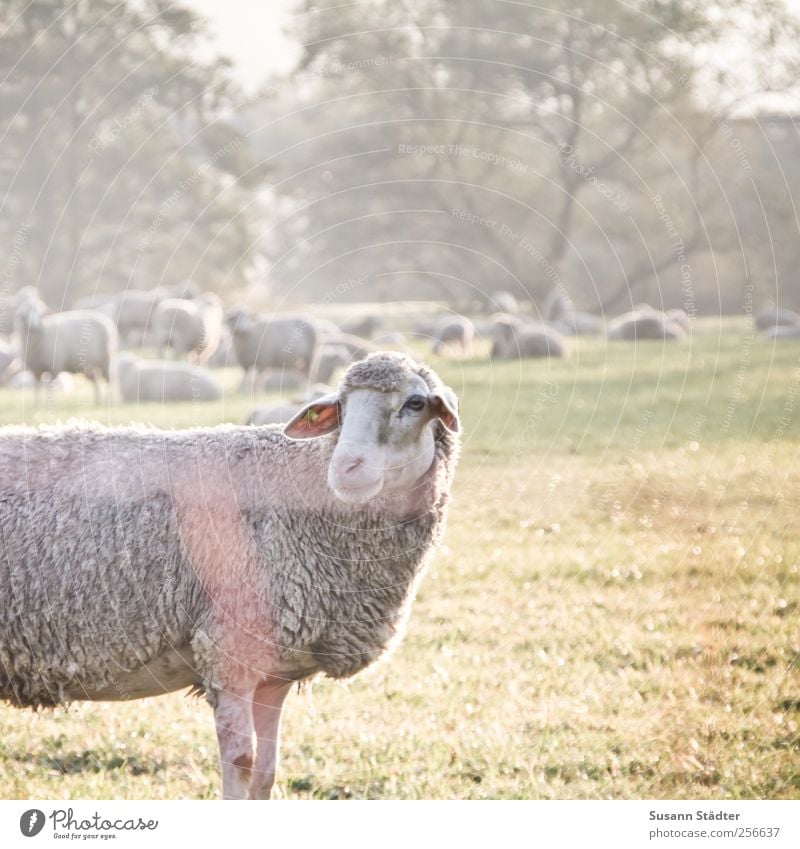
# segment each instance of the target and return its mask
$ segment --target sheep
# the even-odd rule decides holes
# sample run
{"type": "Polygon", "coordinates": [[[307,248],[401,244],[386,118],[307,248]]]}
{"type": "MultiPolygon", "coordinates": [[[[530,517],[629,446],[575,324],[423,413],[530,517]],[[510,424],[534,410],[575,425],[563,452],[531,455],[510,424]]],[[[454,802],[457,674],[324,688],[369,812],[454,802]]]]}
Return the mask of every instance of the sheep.
{"type": "Polygon", "coordinates": [[[800,338],[800,324],[795,326],[787,325],[778,325],[766,328],[762,334],[765,338],[778,340],[793,339],[800,338]]]}
{"type": "Polygon", "coordinates": [[[192,300],[169,298],[162,300],[155,308],[152,318],[152,336],[154,345],[159,349],[163,358],[165,348],[172,348],[178,356],[187,356],[193,362],[204,365],[219,345],[222,330],[223,314],[221,303],[218,297],[212,293],[206,293],[192,300]]]}
{"type": "Polygon", "coordinates": [[[800,326],[800,314],[794,311],[789,309],[770,306],[759,311],[755,316],[755,324],[757,329],[763,331],[771,327],[782,326],[800,326]]]}
{"type": "Polygon", "coordinates": [[[325,345],[338,346],[347,350],[352,358],[359,359],[363,359],[371,353],[377,352],[378,348],[369,341],[363,339],[349,334],[343,334],[333,335],[325,339],[325,345]]]}
{"type": "Polygon", "coordinates": [[[590,336],[599,335],[602,331],[603,327],[603,323],[600,318],[589,313],[578,311],[571,311],[562,314],[559,318],[552,322],[552,326],[563,335],[572,336],[590,336]]]}
{"type": "Polygon", "coordinates": [[[442,354],[457,347],[463,356],[470,356],[475,332],[474,326],[471,320],[463,316],[444,316],[437,325],[434,331],[432,343],[432,352],[436,354],[442,354]]]}
{"type": "Polygon", "coordinates": [[[292,369],[267,369],[260,373],[257,387],[260,391],[267,392],[283,392],[299,390],[307,382],[307,378],[301,373],[292,369]]]}
{"type": "Polygon", "coordinates": [[[461,439],[456,397],[431,369],[403,355],[380,353],[349,368],[335,394],[308,405],[284,426],[248,427],[229,425],[168,432],[150,428],[70,424],[36,429],[17,427],[0,429],[0,594],[0,697],[19,707],[51,706],[77,700],[128,700],[191,688],[204,692],[213,708],[220,751],[223,798],[269,798],[275,778],[281,708],[292,685],[319,675],[347,679],[383,656],[401,637],[419,581],[442,536],[461,439]]]}
{"type": "Polygon", "coordinates": [[[16,374],[20,372],[21,366],[16,348],[9,342],[0,339],[0,384],[7,385],[16,374]]]}
{"type": "Polygon", "coordinates": [[[673,308],[668,310],[664,313],[673,324],[676,324],[687,334],[691,331],[691,320],[685,310],[681,308],[673,308]]]}
{"type": "Polygon", "coordinates": [[[496,316],[492,336],[491,358],[506,359],[515,359],[551,357],[558,358],[566,356],[568,349],[566,339],[553,328],[540,324],[526,324],[514,316],[496,316]]]}
{"type": "Polygon", "coordinates": [[[232,335],[226,325],[220,326],[220,338],[216,349],[207,360],[206,365],[210,368],[219,368],[234,367],[238,365],[233,347],[232,335]]]}
{"type": "Polygon", "coordinates": [[[362,316],[343,322],[340,329],[346,334],[360,337],[368,339],[375,335],[379,329],[383,326],[384,320],[379,316],[373,314],[362,316]]]}
{"type": "Polygon", "coordinates": [[[308,376],[317,343],[317,333],[313,321],[303,316],[285,315],[252,315],[238,308],[226,316],[226,322],[231,330],[236,357],[244,372],[245,381],[251,369],[257,373],[269,368],[295,368],[308,376]]]}
{"type": "Polygon", "coordinates": [[[190,300],[200,295],[196,286],[191,280],[186,280],[174,286],[168,287],[160,287],[148,290],[128,289],[116,296],[113,301],[102,307],[102,311],[107,312],[115,320],[121,339],[129,345],[146,343],[150,333],[152,321],[157,307],[165,299],[172,298],[190,300]]]}
{"type": "Polygon", "coordinates": [[[100,377],[107,382],[109,400],[111,396],[111,363],[117,351],[118,339],[117,331],[112,321],[106,316],[96,311],[79,310],[47,315],[43,303],[37,300],[28,300],[17,309],[16,322],[21,339],[21,351],[24,368],[34,375],[36,399],[38,404],[39,387],[44,374],[54,379],[61,372],[83,375],[93,383],[96,406],[100,403],[100,377]]]}
{"type": "Polygon", "coordinates": [[[45,312],[47,306],[40,300],[37,289],[31,286],[25,286],[12,295],[0,295],[0,335],[11,336],[15,329],[15,318],[18,310],[28,304],[34,302],[40,305],[45,312]]]}
{"type": "Polygon", "coordinates": [[[685,333],[680,325],[661,312],[644,305],[620,316],[609,325],[607,333],[608,338],[612,340],[676,340],[684,337],[685,333]]]}
{"type": "Polygon", "coordinates": [[[489,304],[491,312],[499,312],[507,314],[517,314],[519,311],[519,305],[517,300],[514,295],[506,291],[499,291],[492,296],[489,304]]]}
{"type": "Polygon", "coordinates": [[[196,401],[208,402],[219,400],[222,395],[221,389],[207,369],[189,364],[170,361],[143,360],[129,354],[122,354],[116,359],[117,375],[122,398],[126,403],[196,401]]]}
{"type": "Polygon", "coordinates": [[[258,426],[287,423],[297,415],[304,405],[297,403],[286,403],[256,408],[250,414],[246,420],[245,424],[253,426],[258,426]]]}
{"type": "Polygon", "coordinates": [[[354,359],[347,347],[339,345],[324,344],[318,348],[311,370],[311,378],[315,381],[327,384],[338,370],[349,365],[354,359]]]}

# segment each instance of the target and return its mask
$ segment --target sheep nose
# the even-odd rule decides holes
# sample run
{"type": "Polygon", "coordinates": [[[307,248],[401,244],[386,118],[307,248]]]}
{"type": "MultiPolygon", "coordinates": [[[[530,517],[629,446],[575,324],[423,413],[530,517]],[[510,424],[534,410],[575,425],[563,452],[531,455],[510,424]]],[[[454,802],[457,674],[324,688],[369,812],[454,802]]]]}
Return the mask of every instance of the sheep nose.
{"type": "Polygon", "coordinates": [[[340,466],[340,472],[345,475],[351,475],[363,466],[365,462],[365,458],[361,456],[347,456],[342,458],[340,466]]]}

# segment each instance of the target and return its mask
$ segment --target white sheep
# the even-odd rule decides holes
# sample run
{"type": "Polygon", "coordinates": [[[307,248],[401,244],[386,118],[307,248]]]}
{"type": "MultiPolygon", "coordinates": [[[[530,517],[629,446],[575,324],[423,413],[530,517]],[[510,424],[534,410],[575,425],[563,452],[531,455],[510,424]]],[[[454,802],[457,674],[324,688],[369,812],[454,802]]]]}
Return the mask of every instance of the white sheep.
{"type": "Polygon", "coordinates": [[[423,570],[441,538],[459,446],[456,398],[431,370],[399,354],[378,354],[349,368],[336,394],[310,404],[283,428],[225,426],[170,432],[144,428],[61,427],[0,429],[0,656],[0,697],[20,706],[54,705],[73,700],[134,699],[192,687],[203,690],[214,708],[225,798],[269,798],[276,773],[281,706],[293,684],[321,673],[338,679],[351,676],[381,657],[400,635],[423,570]]]}
{"type": "Polygon", "coordinates": [[[118,381],[122,400],[129,403],[156,402],[162,403],[186,401],[207,402],[219,400],[222,395],[222,390],[209,371],[202,367],[180,362],[142,359],[126,353],[119,356],[116,363],[118,381]]]}
{"type": "Polygon", "coordinates": [[[166,349],[170,348],[179,356],[185,356],[197,364],[204,364],[215,352],[221,340],[223,324],[223,312],[220,299],[212,293],[205,293],[191,300],[174,298],[165,299],[156,306],[152,320],[152,339],[154,346],[159,349],[163,358],[166,349]]]}
{"type": "Polygon", "coordinates": [[[29,299],[18,307],[15,319],[20,338],[22,359],[25,369],[34,376],[37,403],[40,383],[45,374],[53,380],[60,373],[82,374],[94,384],[95,404],[100,404],[100,379],[108,384],[109,399],[111,391],[111,364],[117,350],[118,336],[113,322],[106,316],[95,311],[77,310],[48,315],[44,304],[37,299],[29,299]]]}

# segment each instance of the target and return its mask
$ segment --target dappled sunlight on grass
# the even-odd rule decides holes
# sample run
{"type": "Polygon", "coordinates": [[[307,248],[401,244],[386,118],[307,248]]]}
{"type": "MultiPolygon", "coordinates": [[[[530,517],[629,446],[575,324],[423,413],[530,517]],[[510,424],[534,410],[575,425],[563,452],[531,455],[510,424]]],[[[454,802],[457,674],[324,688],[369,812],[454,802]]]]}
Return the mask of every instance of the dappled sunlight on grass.
{"type": "MultiPolygon", "coordinates": [[[[580,339],[572,358],[558,363],[433,362],[461,395],[466,442],[445,543],[421,588],[406,640],[391,657],[348,683],[321,682],[288,700],[280,786],[290,798],[796,798],[800,790],[800,533],[795,520],[800,490],[800,430],[792,416],[792,393],[799,389],[800,344],[755,341],[742,368],[740,327],[709,324],[683,345],[617,345],[580,339]]],[[[195,699],[175,695],[131,704],[87,705],[37,714],[0,708],[0,789],[4,797],[206,798],[219,792],[211,710],[195,699]]],[[[250,401],[234,394],[221,406],[153,408],[151,422],[180,426],[243,419],[250,401]]],[[[3,405],[4,421],[20,420],[20,394],[3,405]]],[[[113,407],[105,417],[119,423],[133,418],[133,408],[113,407]]],[[[78,412],[66,402],[41,418],[65,418],[78,412]]]]}

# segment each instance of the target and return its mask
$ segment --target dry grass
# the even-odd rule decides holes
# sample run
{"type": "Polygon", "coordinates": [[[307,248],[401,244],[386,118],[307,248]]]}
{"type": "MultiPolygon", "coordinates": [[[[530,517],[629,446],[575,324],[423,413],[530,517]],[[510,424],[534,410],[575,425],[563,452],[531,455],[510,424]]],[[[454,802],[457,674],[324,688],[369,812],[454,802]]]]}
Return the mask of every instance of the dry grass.
{"type": "MultiPolygon", "coordinates": [[[[799,493],[800,344],[749,340],[738,325],[706,324],[687,344],[669,347],[582,341],[568,362],[490,365],[483,360],[435,363],[462,395],[467,440],[445,547],[423,585],[405,642],[392,658],[345,685],[322,681],[288,702],[280,783],[284,796],[331,798],[797,798],[800,794],[800,531],[795,520],[799,493]]],[[[202,702],[177,695],[135,703],[82,705],[36,714],[0,708],[0,795],[7,798],[214,798],[218,782],[211,712],[202,702]]],[[[243,418],[249,401],[231,396],[224,407],[112,408],[110,419],[144,418],[177,426],[243,418]]],[[[8,395],[3,421],[32,420],[26,395],[8,395]]],[[[65,400],[41,419],[83,413],[79,400],[65,400]]]]}

